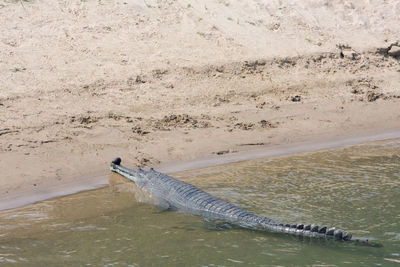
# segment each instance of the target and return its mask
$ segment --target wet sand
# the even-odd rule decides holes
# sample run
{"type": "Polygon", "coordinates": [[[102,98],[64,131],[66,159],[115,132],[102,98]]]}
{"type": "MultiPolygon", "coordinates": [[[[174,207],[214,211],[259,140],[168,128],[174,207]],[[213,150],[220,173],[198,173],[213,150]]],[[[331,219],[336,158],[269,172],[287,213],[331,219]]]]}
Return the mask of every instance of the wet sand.
{"type": "Polygon", "coordinates": [[[268,155],[269,151],[285,151],[300,147],[351,139],[360,140],[367,137],[400,131],[400,92],[399,41],[393,38],[400,35],[399,18],[400,4],[393,0],[378,4],[355,1],[350,4],[334,1],[327,4],[323,1],[303,1],[282,6],[278,1],[262,5],[256,1],[205,2],[201,4],[183,2],[117,1],[10,1],[0,4],[0,23],[3,27],[0,39],[0,192],[2,203],[18,203],[20,197],[54,195],[58,192],[69,192],[78,185],[87,189],[107,181],[109,161],[119,155],[127,166],[158,166],[163,170],[191,162],[197,167],[224,161],[220,158],[243,159],[252,154],[268,155]],[[86,180],[81,177],[101,177],[86,180]]]}

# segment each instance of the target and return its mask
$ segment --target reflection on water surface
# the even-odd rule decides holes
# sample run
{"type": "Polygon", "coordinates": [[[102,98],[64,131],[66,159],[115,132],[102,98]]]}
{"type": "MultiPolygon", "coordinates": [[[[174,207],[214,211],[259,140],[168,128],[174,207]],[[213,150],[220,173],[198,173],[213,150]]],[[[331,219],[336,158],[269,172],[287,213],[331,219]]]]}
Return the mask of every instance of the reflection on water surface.
{"type": "Polygon", "coordinates": [[[149,204],[145,194],[134,194],[134,186],[112,174],[110,187],[50,200],[0,214],[0,264],[51,265],[55,266],[88,265],[158,266],[162,265],[185,266],[345,266],[400,266],[400,140],[390,140],[359,146],[273,158],[254,160],[180,173],[173,176],[191,183],[223,199],[231,201],[248,210],[275,220],[290,223],[301,222],[332,226],[350,231],[356,237],[368,237],[383,244],[383,248],[362,247],[340,242],[305,239],[278,234],[257,232],[238,229],[230,229],[224,225],[205,221],[198,217],[171,211],[166,211],[149,204]]]}

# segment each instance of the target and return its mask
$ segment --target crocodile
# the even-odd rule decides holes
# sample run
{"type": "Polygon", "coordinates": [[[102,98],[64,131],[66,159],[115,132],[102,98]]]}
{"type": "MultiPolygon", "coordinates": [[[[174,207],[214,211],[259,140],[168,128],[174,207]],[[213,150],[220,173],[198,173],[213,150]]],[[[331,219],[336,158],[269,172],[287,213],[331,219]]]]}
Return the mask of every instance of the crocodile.
{"type": "Polygon", "coordinates": [[[200,216],[205,218],[223,221],[239,227],[254,230],[277,232],[306,237],[331,239],[341,241],[351,241],[359,244],[371,246],[382,246],[371,242],[366,239],[352,239],[352,235],[348,232],[339,229],[323,227],[316,225],[306,224],[285,224],[253,214],[233,204],[218,198],[186,182],[178,180],[172,177],[156,171],[152,168],[145,170],[139,169],[136,171],[125,167],[121,165],[121,158],[115,158],[110,165],[110,170],[119,174],[136,184],[139,189],[148,191],[154,197],[166,202],[169,207],[184,212],[200,216]]]}

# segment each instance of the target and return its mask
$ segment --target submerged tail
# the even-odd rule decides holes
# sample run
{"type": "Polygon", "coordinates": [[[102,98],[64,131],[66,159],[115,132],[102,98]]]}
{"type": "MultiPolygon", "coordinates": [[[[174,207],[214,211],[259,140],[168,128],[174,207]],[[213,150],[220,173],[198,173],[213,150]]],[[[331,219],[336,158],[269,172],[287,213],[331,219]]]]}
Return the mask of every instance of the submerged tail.
{"type": "Polygon", "coordinates": [[[273,231],[286,233],[298,235],[303,236],[316,237],[331,238],[339,240],[348,241],[352,239],[352,235],[345,231],[338,229],[333,228],[329,229],[326,227],[321,227],[317,225],[292,224],[279,224],[261,223],[261,226],[273,231]]]}
{"type": "Polygon", "coordinates": [[[383,245],[379,243],[372,242],[368,239],[356,238],[352,238],[352,236],[349,232],[338,229],[332,228],[328,230],[326,226],[322,227],[316,225],[290,224],[271,224],[267,218],[265,223],[261,223],[262,227],[275,232],[280,232],[295,235],[307,237],[315,237],[320,238],[333,239],[341,241],[347,241],[355,244],[356,245],[375,247],[383,247],[383,245]]]}

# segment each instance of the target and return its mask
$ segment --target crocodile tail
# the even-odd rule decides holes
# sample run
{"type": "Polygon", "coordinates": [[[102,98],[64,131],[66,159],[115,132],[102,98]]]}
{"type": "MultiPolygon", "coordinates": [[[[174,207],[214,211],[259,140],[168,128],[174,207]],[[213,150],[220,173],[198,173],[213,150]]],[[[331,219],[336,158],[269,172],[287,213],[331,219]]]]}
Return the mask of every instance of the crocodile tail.
{"type": "Polygon", "coordinates": [[[356,245],[374,247],[378,248],[383,247],[383,244],[372,241],[368,239],[358,238],[352,238],[352,234],[346,231],[341,230],[333,228],[327,229],[327,227],[321,227],[316,225],[290,224],[268,224],[266,219],[264,226],[266,228],[273,231],[286,233],[303,236],[322,238],[328,238],[335,239],[341,241],[350,241],[356,245]]]}
{"type": "Polygon", "coordinates": [[[292,224],[291,224],[266,224],[265,227],[273,231],[278,232],[282,232],[296,235],[314,237],[320,237],[331,238],[339,240],[347,241],[351,240],[352,236],[349,232],[338,229],[333,228],[329,229],[326,227],[321,227],[317,225],[292,224]]]}

